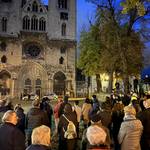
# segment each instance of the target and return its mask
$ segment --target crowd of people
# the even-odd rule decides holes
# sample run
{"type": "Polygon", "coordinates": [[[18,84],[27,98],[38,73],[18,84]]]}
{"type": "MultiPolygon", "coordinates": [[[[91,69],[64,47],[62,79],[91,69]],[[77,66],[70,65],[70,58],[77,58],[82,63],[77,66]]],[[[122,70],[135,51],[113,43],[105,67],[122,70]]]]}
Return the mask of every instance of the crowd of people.
{"type": "Polygon", "coordinates": [[[33,100],[31,108],[25,114],[23,107],[18,103],[14,108],[11,103],[4,100],[0,100],[0,150],[56,150],[54,149],[62,150],[150,150],[150,95],[148,94],[143,97],[144,98],[139,98],[135,92],[131,94],[122,96],[122,97],[111,94],[104,102],[98,100],[96,95],[92,95],[92,99],[86,98],[84,102],[82,103],[78,101],[72,102],[68,101],[68,96],[58,97],[57,103],[52,106],[50,101],[45,96],[42,100],[38,99],[33,100]],[[54,117],[55,127],[54,129],[52,121],[54,117]]]}

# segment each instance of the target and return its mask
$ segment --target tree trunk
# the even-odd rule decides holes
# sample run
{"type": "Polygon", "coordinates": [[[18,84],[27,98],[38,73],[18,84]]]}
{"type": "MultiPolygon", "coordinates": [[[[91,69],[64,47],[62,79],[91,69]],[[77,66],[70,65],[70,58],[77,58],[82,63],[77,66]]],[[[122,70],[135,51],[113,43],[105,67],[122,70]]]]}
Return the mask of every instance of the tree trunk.
{"type": "Polygon", "coordinates": [[[109,74],[109,82],[108,93],[111,93],[112,92],[113,84],[113,72],[112,70],[109,74]]]}
{"type": "Polygon", "coordinates": [[[100,74],[96,74],[96,79],[97,87],[97,91],[99,94],[102,90],[102,87],[100,78],[100,74]]]}
{"type": "Polygon", "coordinates": [[[130,89],[129,78],[127,74],[125,74],[124,77],[124,82],[123,80],[124,84],[124,93],[127,94],[129,93],[130,89]]]}

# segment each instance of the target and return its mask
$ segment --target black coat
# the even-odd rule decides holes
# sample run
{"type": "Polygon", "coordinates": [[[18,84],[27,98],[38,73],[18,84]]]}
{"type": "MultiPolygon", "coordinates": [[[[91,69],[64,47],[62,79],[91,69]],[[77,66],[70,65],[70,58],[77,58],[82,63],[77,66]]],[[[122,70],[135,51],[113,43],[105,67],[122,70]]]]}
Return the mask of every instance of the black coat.
{"type": "Polygon", "coordinates": [[[26,124],[27,132],[30,133],[31,133],[33,129],[41,125],[46,125],[48,126],[49,124],[48,117],[46,113],[42,110],[39,108],[31,108],[27,114],[26,119],[26,124]]]}
{"type": "Polygon", "coordinates": [[[31,145],[25,150],[51,150],[49,147],[42,145],[31,145]]]}
{"type": "Polygon", "coordinates": [[[25,150],[25,137],[21,131],[14,125],[10,123],[5,123],[1,125],[0,128],[0,150],[25,150]]]}
{"type": "Polygon", "coordinates": [[[142,150],[145,150],[150,149],[150,108],[146,109],[137,116],[140,120],[142,122],[143,128],[144,126],[143,133],[141,139],[141,146],[142,150]]]}

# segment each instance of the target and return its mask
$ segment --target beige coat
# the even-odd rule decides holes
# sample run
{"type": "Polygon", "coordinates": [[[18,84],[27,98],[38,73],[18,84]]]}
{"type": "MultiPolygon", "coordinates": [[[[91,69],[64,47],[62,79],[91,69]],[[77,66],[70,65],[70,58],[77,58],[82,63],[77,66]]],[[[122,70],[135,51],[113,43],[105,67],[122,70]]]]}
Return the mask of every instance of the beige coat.
{"type": "Polygon", "coordinates": [[[122,122],[118,136],[119,145],[120,143],[121,145],[121,150],[141,150],[140,144],[140,140],[143,129],[143,127],[141,121],[137,119],[127,119],[129,120],[124,120],[126,121],[122,122]]]}
{"type": "Polygon", "coordinates": [[[82,113],[84,122],[87,123],[89,122],[89,119],[88,114],[90,110],[92,107],[92,105],[87,103],[84,103],[82,107],[82,113]]]}

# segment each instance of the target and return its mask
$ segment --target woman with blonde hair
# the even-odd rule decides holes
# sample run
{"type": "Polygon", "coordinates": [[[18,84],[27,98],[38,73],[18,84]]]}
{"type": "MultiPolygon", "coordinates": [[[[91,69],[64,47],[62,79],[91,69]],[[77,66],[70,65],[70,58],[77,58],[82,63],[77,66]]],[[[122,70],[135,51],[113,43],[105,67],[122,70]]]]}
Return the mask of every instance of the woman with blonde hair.
{"type": "Polygon", "coordinates": [[[32,135],[31,137],[32,141],[32,145],[31,145],[25,150],[51,150],[50,146],[51,144],[50,139],[51,141],[51,132],[50,128],[44,125],[42,125],[38,127],[33,129],[32,135]]]}

